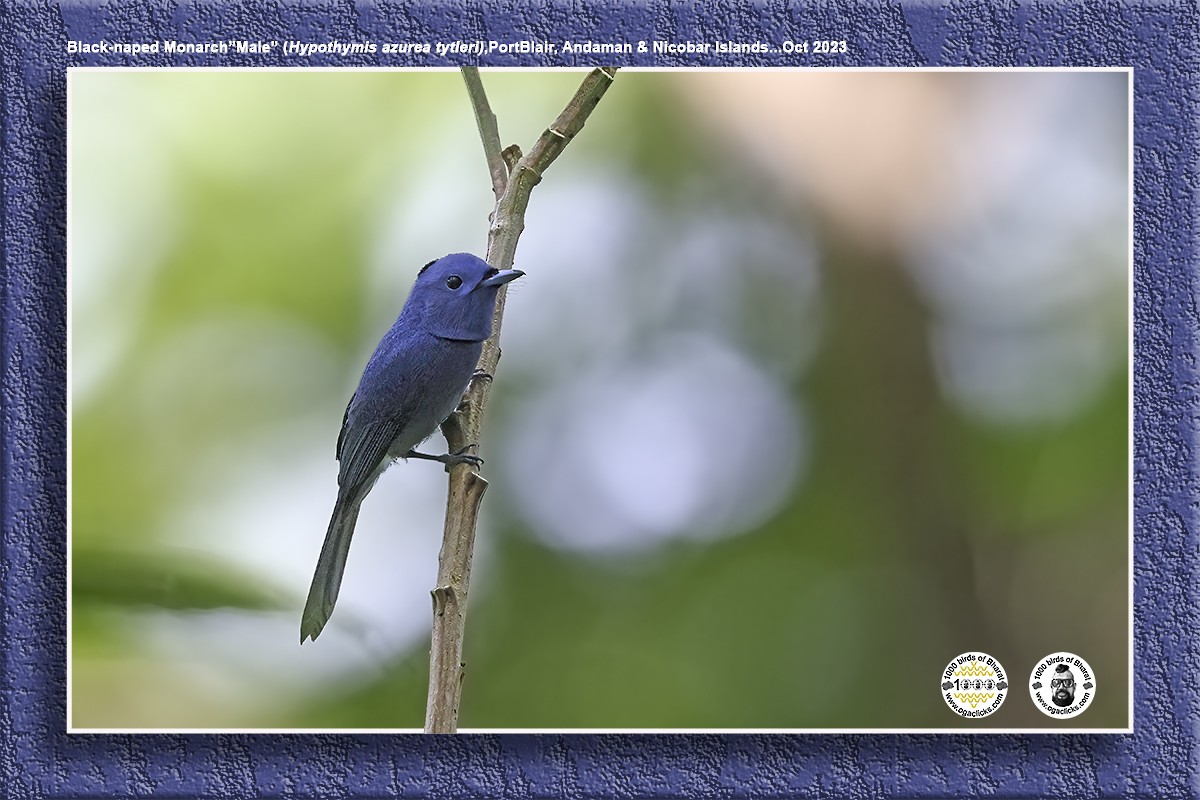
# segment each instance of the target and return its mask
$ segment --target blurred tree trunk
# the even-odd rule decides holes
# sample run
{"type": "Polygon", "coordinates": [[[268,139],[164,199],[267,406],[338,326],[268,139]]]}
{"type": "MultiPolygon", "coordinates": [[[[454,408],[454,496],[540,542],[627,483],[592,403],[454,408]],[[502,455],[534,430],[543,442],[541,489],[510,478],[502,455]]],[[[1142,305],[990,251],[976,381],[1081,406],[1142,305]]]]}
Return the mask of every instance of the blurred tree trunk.
{"type": "MultiPolygon", "coordinates": [[[[885,536],[868,537],[868,541],[885,543],[880,558],[901,559],[913,565],[909,574],[935,575],[938,581],[928,589],[935,597],[935,618],[912,621],[923,626],[936,625],[952,656],[974,648],[1010,652],[1005,630],[992,619],[976,575],[969,507],[961,465],[955,462],[954,415],[938,387],[931,354],[930,317],[901,255],[893,248],[865,247],[828,224],[817,227],[826,261],[823,272],[829,329],[810,383],[821,429],[821,462],[839,473],[833,479],[854,488],[861,501],[876,506],[877,516],[890,520],[895,536],[894,548],[887,549],[885,536]]],[[[949,656],[929,652],[930,663],[939,662],[928,674],[937,674],[949,656]]]]}

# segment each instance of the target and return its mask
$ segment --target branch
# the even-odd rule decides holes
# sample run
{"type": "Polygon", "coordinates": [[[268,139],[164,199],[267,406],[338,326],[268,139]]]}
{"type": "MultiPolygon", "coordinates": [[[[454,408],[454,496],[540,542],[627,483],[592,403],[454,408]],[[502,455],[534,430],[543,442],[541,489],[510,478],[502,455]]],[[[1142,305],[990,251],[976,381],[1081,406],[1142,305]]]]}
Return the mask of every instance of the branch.
{"type": "Polygon", "coordinates": [[[501,144],[496,116],[491,109],[477,67],[462,67],[461,71],[474,112],[493,186],[493,191],[497,199],[501,197],[507,184],[508,172],[501,151],[501,144]]]}
{"type": "MultiPolygon", "coordinates": [[[[456,729],[464,666],[462,658],[469,580],[479,506],[488,483],[467,463],[450,467],[448,500],[436,588],[432,592],[434,612],[425,732],[430,733],[453,733],[456,729]]],[[[523,157],[514,146],[501,150],[497,127],[476,68],[463,67],[463,74],[475,113],[497,199],[489,228],[487,262],[499,270],[511,269],[531,192],[547,169],[583,127],[591,113],[614,79],[616,68],[598,68],[588,74],[565,109],[523,157]]],[[[457,411],[441,426],[451,453],[480,441],[483,415],[500,353],[498,344],[507,290],[502,287],[497,298],[492,335],[484,344],[477,371],[457,411]]]]}

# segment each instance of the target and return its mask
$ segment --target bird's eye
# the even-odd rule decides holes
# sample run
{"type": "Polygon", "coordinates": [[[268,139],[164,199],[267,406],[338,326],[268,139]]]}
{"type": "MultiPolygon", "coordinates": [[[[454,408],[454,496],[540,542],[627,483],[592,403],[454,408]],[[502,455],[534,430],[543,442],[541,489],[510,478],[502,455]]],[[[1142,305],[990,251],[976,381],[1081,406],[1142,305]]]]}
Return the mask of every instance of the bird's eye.
{"type": "Polygon", "coordinates": [[[455,275],[450,275],[446,280],[446,284],[451,290],[459,288],[462,284],[462,280],[459,276],[455,275]]]}

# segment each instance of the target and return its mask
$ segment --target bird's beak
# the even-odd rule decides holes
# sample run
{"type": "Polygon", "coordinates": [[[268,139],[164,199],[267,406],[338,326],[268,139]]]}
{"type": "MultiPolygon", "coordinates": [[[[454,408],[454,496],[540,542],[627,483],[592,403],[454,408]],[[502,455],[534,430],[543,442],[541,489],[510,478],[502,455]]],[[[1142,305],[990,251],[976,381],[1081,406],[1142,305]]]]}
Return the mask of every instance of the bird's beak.
{"type": "Polygon", "coordinates": [[[479,283],[480,287],[497,287],[507,283],[524,275],[524,271],[514,269],[499,271],[479,283]]]}

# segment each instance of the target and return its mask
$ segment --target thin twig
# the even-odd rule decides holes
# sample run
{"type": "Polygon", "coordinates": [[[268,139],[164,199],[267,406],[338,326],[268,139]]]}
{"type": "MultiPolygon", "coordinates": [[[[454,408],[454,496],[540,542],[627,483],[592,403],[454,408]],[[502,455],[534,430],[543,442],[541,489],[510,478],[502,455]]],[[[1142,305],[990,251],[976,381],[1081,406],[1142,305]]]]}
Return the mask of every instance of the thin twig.
{"type": "MultiPolygon", "coordinates": [[[[488,483],[467,463],[451,467],[443,541],[436,588],[432,591],[433,613],[429,687],[425,731],[431,733],[453,733],[456,729],[464,666],[462,656],[469,580],[479,505],[488,483]]],[[[591,71],[566,107],[524,157],[512,147],[501,150],[495,117],[491,111],[477,69],[464,66],[463,74],[475,113],[497,197],[488,238],[487,262],[498,270],[511,269],[531,191],[548,168],[579,131],[615,77],[616,68],[606,67],[591,71]],[[497,163],[504,182],[497,182],[497,163]]],[[[500,353],[498,345],[506,294],[502,286],[497,300],[492,335],[484,344],[477,373],[456,413],[441,426],[451,453],[480,441],[483,415],[500,353]]]]}
{"type": "Polygon", "coordinates": [[[496,116],[491,109],[477,67],[462,67],[461,71],[474,112],[493,186],[493,191],[497,199],[501,197],[507,184],[508,172],[501,154],[502,149],[496,116]]]}

